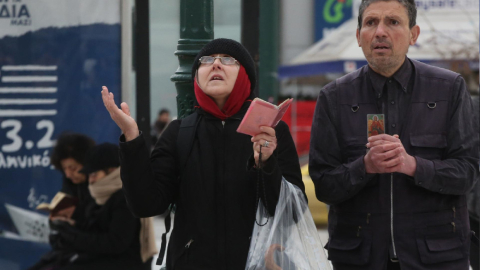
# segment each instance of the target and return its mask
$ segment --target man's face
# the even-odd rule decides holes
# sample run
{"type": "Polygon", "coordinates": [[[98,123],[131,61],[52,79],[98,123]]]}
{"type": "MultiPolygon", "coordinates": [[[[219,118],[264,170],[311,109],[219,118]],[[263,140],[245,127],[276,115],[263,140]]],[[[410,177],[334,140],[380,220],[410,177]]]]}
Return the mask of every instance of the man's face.
{"type": "Polygon", "coordinates": [[[77,162],[75,159],[71,158],[67,158],[60,161],[62,168],[63,171],[68,179],[70,179],[74,184],[78,184],[82,183],[86,181],[86,175],[84,174],[79,172],[83,167],[83,165],[77,162]]]}
{"type": "Polygon", "coordinates": [[[407,11],[403,5],[396,1],[379,1],[371,4],[364,10],[362,21],[362,26],[360,30],[357,29],[357,38],[358,44],[362,49],[365,56],[370,66],[377,72],[383,75],[391,76],[402,65],[408,50],[409,46],[415,44],[421,29],[417,25],[410,29],[407,11]]]}

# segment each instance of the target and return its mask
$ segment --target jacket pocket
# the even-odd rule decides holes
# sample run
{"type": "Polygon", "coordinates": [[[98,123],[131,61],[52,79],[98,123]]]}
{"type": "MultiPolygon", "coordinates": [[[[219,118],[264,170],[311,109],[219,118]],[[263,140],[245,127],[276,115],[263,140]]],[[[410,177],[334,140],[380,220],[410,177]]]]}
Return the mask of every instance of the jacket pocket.
{"type": "Polygon", "coordinates": [[[411,129],[421,134],[441,134],[446,132],[448,128],[448,101],[443,97],[438,99],[426,100],[425,99],[417,101],[412,102],[411,107],[411,129]]]}
{"type": "Polygon", "coordinates": [[[328,250],[328,259],[334,262],[357,265],[365,265],[370,261],[371,245],[372,238],[370,230],[364,229],[360,226],[356,227],[352,226],[344,227],[337,227],[334,230],[326,246],[328,250]]]}
{"type": "Polygon", "coordinates": [[[455,228],[451,224],[433,227],[428,227],[416,230],[416,240],[421,260],[424,264],[433,264],[443,262],[452,261],[464,258],[465,254],[464,242],[465,240],[461,228],[455,228]]]}
{"type": "Polygon", "coordinates": [[[414,155],[422,158],[431,160],[434,159],[441,159],[444,150],[447,146],[447,140],[445,134],[410,134],[410,140],[413,147],[414,155]]]}

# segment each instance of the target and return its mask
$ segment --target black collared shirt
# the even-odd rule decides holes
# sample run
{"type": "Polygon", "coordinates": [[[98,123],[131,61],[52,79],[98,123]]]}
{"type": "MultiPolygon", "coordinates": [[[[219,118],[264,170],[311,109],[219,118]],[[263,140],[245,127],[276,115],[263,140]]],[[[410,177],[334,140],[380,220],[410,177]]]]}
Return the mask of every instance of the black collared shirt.
{"type": "Polygon", "coordinates": [[[385,114],[385,132],[391,135],[397,134],[401,136],[401,131],[403,126],[404,116],[407,115],[407,112],[412,94],[414,77],[414,69],[412,64],[408,58],[405,58],[403,65],[389,78],[382,76],[369,67],[367,73],[377,100],[377,105],[382,113],[385,114]]]}

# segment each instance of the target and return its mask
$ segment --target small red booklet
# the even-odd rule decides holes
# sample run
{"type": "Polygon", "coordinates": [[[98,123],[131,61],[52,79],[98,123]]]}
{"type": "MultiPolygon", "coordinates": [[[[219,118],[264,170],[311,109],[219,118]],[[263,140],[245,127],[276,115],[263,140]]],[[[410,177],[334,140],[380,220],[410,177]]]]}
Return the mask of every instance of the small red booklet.
{"type": "Polygon", "coordinates": [[[263,100],[259,98],[255,98],[252,102],[237,130],[237,132],[242,133],[249,135],[254,136],[261,133],[260,128],[262,126],[266,126],[275,127],[281,119],[287,110],[293,100],[292,98],[287,99],[278,106],[263,100]]]}

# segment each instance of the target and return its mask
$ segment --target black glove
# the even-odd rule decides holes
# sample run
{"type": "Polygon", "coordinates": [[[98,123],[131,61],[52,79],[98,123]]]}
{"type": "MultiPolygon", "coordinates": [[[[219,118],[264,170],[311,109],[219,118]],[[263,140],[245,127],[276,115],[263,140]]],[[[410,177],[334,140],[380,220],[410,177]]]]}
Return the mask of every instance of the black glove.
{"type": "Polygon", "coordinates": [[[79,232],[77,229],[72,226],[67,222],[59,220],[50,221],[50,229],[49,242],[53,249],[71,249],[71,246],[74,242],[79,232]]]}

